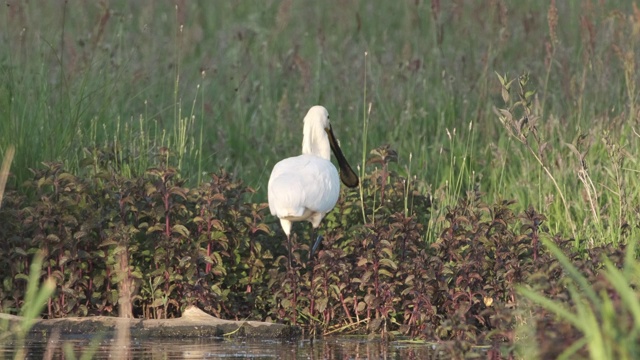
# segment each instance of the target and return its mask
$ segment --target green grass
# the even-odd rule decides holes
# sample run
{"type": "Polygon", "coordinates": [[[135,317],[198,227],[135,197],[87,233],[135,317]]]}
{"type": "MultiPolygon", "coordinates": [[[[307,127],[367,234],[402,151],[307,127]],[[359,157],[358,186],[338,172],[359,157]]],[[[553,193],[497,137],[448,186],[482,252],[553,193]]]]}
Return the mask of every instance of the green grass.
{"type": "MultiPolygon", "coordinates": [[[[108,9],[94,2],[9,3],[0,22],[0,156],[12,145],[16,148],[9,188],[18,187],[42,161],[63,160],[71,170],[79,167],[84,157],[98,159],[97,149],[111,149],[113,167],[129,175],[141,174],[161,148],[167,148],[170,161],[196,185],[206,173],[225,167],[258,191],[250,201],[265,202],[267,178],[275,161],[300,152],[302,119],[309,106],[323,103],[330,111],[334,129],[350,161],[361,166],[370,149],[389,143],[400,158],[390,169],[411,175],[424,191],[433,193],[436,215],[476,186],[491,199],[516,199],[521,209],[532,205],[546,215],[549,231],[575,237],[579,246],[623,240],[625,231],[636,231],[640,204],[637,67],[639,21],[628,1],[608,1],[604,3],[559,2],[557,29],[549,19],[549,3],[525,4],[498,1],[489,5],[473,1],[432,3],[423,1],[318,2],[311,5],[287,0],[275,2],[186,2],[177,8],[170,3],[111,1],[108,9]],[[527,89],[537,91],[531,98],[530,111],[537,116],[537,142],[531,136],[527,145],[510,136],[492,109],[510,107],[503,101],[497,73],[512,79],[525,72],[531,74],[527,89]]],[[[426,236],[431,240],[439,233],[435,230],[426,236]]],[[[518,99],[514,86],[511,101],[518,99]]]]}
{"type": "Polygon", "coordinates": [[[637,296],[636,284],[640,270],[636,257],[636,238],[629,242],[621,269],[604,255],[602,260],[605,266],[601,273],[603,279],[607,281],[611,289],[603,289],[591,284],[587,278],[572,263],[561,250],[551,241],[543,239],[545,245],[559,261],[568,276],[567,287],[574,307],[568,307],[565,302],[555,301],[525,286],[519,286],[518,291],[522,295],[564,321],[572,324],[584,337],[567,348],[559,358],[564,359],[574,358],[582,347],[586,349],[590,359],[632,359],[638,357],[638,334],[640,334],[640,303],[637,296]]]}
{"type": "Polygon", "coordinates": [[[30,267],[30,272],[29,276],[24,275],[19,279],[27,283],[24,303],[20,310],[21,321],[11,324],[8,322],[0,322],[0,340],[13,339],[16,343],[17,352],[14,359],[20,359],[25,358],[25,353],[24,345],[29,332],[38,318],[43,309],[54,292],[56,287],[55,280],[49,276],[44,282],[40,283],[41,268],[44,260],[44,254],[40,252],[35,255],[30,267]]]}

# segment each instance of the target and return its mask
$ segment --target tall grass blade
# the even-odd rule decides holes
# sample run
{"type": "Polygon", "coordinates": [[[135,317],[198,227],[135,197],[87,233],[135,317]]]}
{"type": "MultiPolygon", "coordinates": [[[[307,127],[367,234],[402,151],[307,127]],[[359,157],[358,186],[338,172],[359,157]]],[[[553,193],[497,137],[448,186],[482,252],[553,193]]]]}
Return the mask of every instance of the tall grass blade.
{"type": "Polygon", "coordinates": [[[6,151],[2,164],[0,168],[0,207],[2,206],[2,202],[5,188],[11,165],[15,152],[15,147],[11,144],[6,151]]]}
{"type": "Polygon", "coordinates": [[[545,237],[541,237],[540,240],[559,261],[563,268],[576,283],[582,292],[583,290],[591,302],[597,307],[600,303],[599,298],[587,280],[571,262],[563,252],[557,247],[553,241],[545,237]]]}
{"type": "MultiPolygon", "coordinates": [[[[624,276],[626,275],[613,265],[610,260],[606,259],[604,261],[606,270],[604,274],[621,298],[625,307],[631,314],[633,318],[634,326],[632,330],[632,336],[636,335],[640,329],[640,301],[636,292],[633,288],[629,278],[624,276]]],[[[634,267],[638,265],[630,265],[634,267]]]]}
{"type": "Polygon", "coordinates": [[[570,311],[567,306],[550,299],[539,293],[527,287],[523,286],[518,286],[517,289],[518,293],[519,293],[535,303],[541,306],[549,311],[553,313],[557,316],[567,321],[577,327],[580,327],[580,318],[570,311]]]}

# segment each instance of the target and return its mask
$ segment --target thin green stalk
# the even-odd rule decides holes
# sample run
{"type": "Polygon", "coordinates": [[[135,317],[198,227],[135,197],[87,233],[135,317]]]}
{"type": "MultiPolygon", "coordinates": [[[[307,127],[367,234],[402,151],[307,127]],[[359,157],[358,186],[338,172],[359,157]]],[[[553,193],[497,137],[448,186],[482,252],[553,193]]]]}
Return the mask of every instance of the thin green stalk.
{"type": "Polygon", "coordinates": [[[409,156],[409,162],[405,187],[404,196],[404,216],[407,217],[409,216],[408,203],[408,201],[412,187],[411,186],[411,172],[412,158],[412,154],[410,151],[409,156]]]}
{"type": "Polygon", "coordinates": [[[364,57],[363,91],[363,102],[362,125],[362,160],[361,165],[359,168],[360,172],[359,193],[360,194],[361,210],[363,219],[363,223],[367,224],[367,220],[365,210],[363,180],[365,176],[366,168],[367,144],[369,120],[369,116],[371,109],[371,102],[367,107],[367,60],[368,52],[365,50],[364,57]]]}
{"type": "MultiPolygon", "coordinates": [[[[203,156],[203,146],[204,130],[204,126],[205,118],[204,120],[205,108],[205,91],[204,86],[202,86],[201,95],[200,123],[200,129],[198,146],[197,161],[198,165],[197,178],[197,184],[201,184],[202,180],[203,159],[202,154],[203,156]]],[[[202,71],[201,73],[203,81],[205,76],[205,71],[202,71]]]]}
{"type": "Polygon", "coordinates": [[[548,167],[544,164],[542,160],[536,153],[532,148],[530,144],[527,141],[526,146],[530,152],[539,164],[549,178],[552,182],[556,190],[560,197],[564,207],[566,219],[570,226],[575,241],[578,241],[578,235],[577,237],[576,227],[572,219],[569,207],[562,190],[554,177],[548,167]]]}

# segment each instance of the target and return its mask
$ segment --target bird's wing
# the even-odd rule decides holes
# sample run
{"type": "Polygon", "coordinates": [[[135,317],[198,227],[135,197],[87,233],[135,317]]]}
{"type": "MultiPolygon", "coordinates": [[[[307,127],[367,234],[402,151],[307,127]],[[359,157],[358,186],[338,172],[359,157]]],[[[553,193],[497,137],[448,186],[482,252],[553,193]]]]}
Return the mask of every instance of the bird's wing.
{"type": "Polygon", "coordinates": [[[270,177],[268,185],[268,196],[269,206],[272,214],[281,218],[289,216],[301,216],[307,211],[326,213],[334,207],[339,196],[340,182],[337,170],[333,164],[329,161],[313,155],[301,155],[282,160],[275,165],[270,177]]]}

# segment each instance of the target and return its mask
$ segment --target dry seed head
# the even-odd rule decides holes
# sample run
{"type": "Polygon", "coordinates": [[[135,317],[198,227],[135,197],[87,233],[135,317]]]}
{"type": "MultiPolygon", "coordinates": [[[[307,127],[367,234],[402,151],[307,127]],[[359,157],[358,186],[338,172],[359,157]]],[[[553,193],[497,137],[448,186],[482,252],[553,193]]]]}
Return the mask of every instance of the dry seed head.
{"type": "Polygon", "coordinates": [[[633,18],[630,20],[633,22],[632,27],[632,34],[635,39],[640,33],[640,10],[637,6],[635,2],[633,4],[633,18]]]}
{"type": "Polygon", "coordinates": [[[291,13],[292,1],[290,0],[286,0],[281,2],[276,15],[276,21],[277,27],[279,31],[283,30],[289,23],[291,17],[291,13]]]}
{"type": "Polygon", "coordinates": [[[548,15],[548,20],[549,32],[552,44],[554,47],[558,40],[557,37],[557,31],[556,33],[558,21],[558,11],[555,2],[555,0],[551,0],[551,3],[549,7],[547,17],[548,15]]]}
{"type": "Polygon", "coordinates": [[[431,0],[431,3],[432,17],[435,23],[438,20],[440,12],[440,1],[438,0],[431,0]]]}

